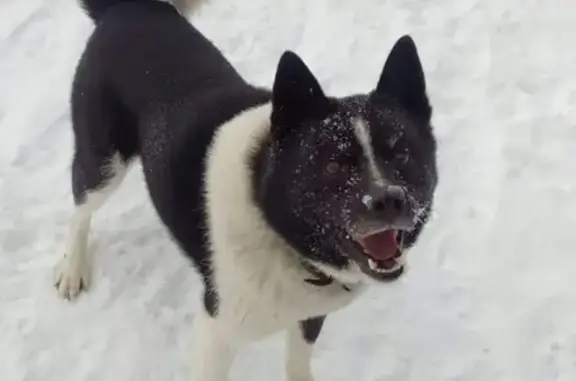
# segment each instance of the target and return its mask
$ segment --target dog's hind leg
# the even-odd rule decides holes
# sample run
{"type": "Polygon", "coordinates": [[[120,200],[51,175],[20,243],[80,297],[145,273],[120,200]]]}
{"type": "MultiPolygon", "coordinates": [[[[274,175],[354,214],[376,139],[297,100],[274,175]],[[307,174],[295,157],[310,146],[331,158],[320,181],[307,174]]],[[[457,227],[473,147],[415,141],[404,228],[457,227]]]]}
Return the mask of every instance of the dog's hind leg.
{"type": "Polygon", "coordinates": [[[54,283],[60,295],[67,299],[72,299],[89,286],[92,262],[87,253],[88,239],[92,214],[102,206],[113,191],[120,185],[126,174],[128,161],[138,153],[137,122],[130,112],[108,92],[103,90],[97,67],[83,56],[82,60],[78,67],[72,90],[71,104],[72,124],[74,134],[75,148],[71,171],[74,208],[70,221],[65,254],[54,270],[54,283]]]}
{"type": "Polygon", "coordinates": [[[126,174],[127,164],[118,153],[105,157],[91,153],[77,151],[73,160],[72,169],[72,184],[75,207],[70,220],[66,251],[63,257],[56,266],[54,272],[54,283],[61,297],[68,299],[73,299],[83,290],[88,288],[91,276],[91,259],[87,253],[88,239],[92,214],[103,205],[107,198],[120,184],[126,174]]]}
{"type": "Polygon", "coordinates": [[[286,365],[287,381],[311,381],[314,379],[311,368],[311,363],[313,351],[313,347],[321,331],[326,316],[321,316],[302,321],[288,329],[286,351],[286,365]]]}

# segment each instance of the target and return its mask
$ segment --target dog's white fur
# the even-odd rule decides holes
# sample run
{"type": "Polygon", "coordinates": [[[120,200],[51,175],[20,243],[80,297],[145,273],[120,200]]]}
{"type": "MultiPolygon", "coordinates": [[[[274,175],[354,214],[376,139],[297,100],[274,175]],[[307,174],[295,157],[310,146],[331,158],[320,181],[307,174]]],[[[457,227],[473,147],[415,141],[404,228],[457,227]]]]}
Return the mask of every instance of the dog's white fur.
{"type": "Polygon", "coordinates": [[[365,158],[368,163],[369,169],[373,177],[378,184],[383,185],[384,183],[384,178],[378,167],[376,163],[375,155],[372,147],[370,131],[367,125],[365,120],[361,118],[355,118],[351,121],[354,126],[354,132],[358,142],[362,148],[363,152],[365,158]]]}
{"type": "Polygon", "coordinates": [[[206,178],[206,200],[215,283],[222,306],[218,314],[223,317],[242,320],[244,336],[260,336],[288,326],[291,322],[328,313],[346,304],[350,299],[350,292],[345,292],[339,284],[325,287],[317,287],[302,281],[311,275],[303,269],[298,254],[276,233],[269,227],[253,200],[252,177],[249,160],[269,131],[270,104],[266,104],[246,111],[221,127],[215,137],[208,155],[206,178]],[[263,322],[259,314],[275,318],[263,322]],[[255,320],[252,328],[252,314],[255,320]]]}
{"type": "MultiPolygon", "coordinates": [[[[229,365],[226,359],[238,345],[248,340],[258,339],[284,329],[288,330],[286,363],[289,381],[311,379],[310,364],[311,348],[303,339],[298,326],[298,321],[332,312],[349,304],[364,288],[364,284],[358,283],[348,286],[352,291],[345,291],[341,285],[336,283],[325,287],[317,287],[303,281],[311,275],[302,268],[298,254],[277,234],[269,227],[253,200],[252,177],[249,160],[269,132],[271,105],[267,104],[243,112],[220,128],[209,151],[206,176],[206,204],[208,213],[214,284],[219,296],[219,308],[217,318],[213,319],[204,314],[198,316],[196,335],[207,343],[197,343],[202,353],[197,358],[206,356],[205,348],[209,347],[213,356],[222,357],[225,361],[211,360],[215,363],[229,365]]],[[[212,374],[221,373],[203,366],[196,374],[196,381],[221,381],[221,378],[211,378],[212,374]]]]}
{"type": "Polygon", "coordinates": [[[101,187],[87,192],[82,203],[76,206],[72,215],[69,225],[69,233],[67,239],[67,247],[64,255],[56,266],[54,272],[54,282],[61,297],[68,299],[75,298],[83,288],[89,288],[92,269],[92,262],[88,255],[88,240],[92,215],[102,206],[113,192],[119,187],[127,172],[127,166],[121,159],[119,154],[115,154],[111,159],[101,170],[107,179],[101,187]]]}

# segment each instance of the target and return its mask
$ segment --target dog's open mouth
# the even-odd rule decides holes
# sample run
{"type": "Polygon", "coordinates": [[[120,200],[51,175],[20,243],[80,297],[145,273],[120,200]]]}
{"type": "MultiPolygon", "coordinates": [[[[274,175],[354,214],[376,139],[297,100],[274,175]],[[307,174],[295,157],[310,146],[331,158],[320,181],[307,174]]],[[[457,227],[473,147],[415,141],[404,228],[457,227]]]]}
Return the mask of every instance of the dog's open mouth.
{"type": "Polygon", "coordinates": [[[375,232],[355,238],[354,241],[356,248],[363,253],[366,258],[369,269],[373,272],[387,278],[396,278],[402,274],[402,264],[400,260],[402,256],[403,244],[403,238],[404,232],[392,229],[388,229],[375,232]]]}

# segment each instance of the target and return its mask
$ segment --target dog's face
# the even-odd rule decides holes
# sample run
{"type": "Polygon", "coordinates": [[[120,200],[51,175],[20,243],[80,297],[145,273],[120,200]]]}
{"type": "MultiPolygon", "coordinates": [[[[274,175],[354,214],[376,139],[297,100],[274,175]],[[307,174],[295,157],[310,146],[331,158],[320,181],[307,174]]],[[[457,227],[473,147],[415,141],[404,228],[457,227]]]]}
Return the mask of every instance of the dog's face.
{"type": "Polygon", "coordinates": [[[317,81],[299,58],[294,53],[285,53],[279,64],[273,91],[273,111],[271,119],[271,137],[258,175],[257,198],[268,221],[293,246],[322,271],[346,281],[363,280],[389,281],[398,278],[403,271],[406,250],[414,244],[428,217],[437,181],[436,164],[436,145],[430,124],[431,111],[426,94],[424,77],[414,43],[409,37],[402,37],[392,49],[377,86],[371,93],[337,99],[326,97],[317,81]]]}

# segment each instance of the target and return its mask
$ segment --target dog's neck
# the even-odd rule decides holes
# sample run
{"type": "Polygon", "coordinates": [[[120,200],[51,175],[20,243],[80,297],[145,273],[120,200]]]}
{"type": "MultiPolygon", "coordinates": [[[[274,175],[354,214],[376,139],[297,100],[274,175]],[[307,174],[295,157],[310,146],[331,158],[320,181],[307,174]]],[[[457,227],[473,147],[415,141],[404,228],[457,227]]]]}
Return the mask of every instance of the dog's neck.
{"type": "Polygon", "coordinates": [[[323,287],[328,286],[334,283],[340,284],[343,289],[348,292],[352,291],[352,286],[335,280],[332,276],[328,275],[320,270],[310,263],[302,259],[301,263],[302,267],[312,276],[309,278],[305,278],[304,281],[315,286],[319,287],[323,287]]]}

